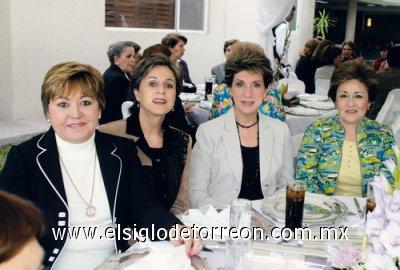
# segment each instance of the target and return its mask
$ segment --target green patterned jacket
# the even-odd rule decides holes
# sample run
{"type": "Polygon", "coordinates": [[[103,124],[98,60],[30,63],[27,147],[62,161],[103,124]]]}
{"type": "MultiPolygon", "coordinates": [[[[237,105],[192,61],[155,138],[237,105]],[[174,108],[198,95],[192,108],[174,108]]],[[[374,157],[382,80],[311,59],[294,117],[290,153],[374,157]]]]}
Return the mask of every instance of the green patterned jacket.
{"type": "MultiPolygon", "coordinates": [[[[297,165],[295,178],[306,183],[308,191],[330,195],[334,195],[336,188],[338,175],[341,163],[342,148],[344,139],[344,130],[337,116],[338,115],[324,119],[319,119],[309,126],[304,135],[302,141],[297,157],[297,165]]],[[[366,197],[368,182],[373,180],[374,175],[380,171],[384,173],[389,181],[392,182],[393,178],[391,174],[382,162],[390,157],[396,163],[396,158],[392,147],[394,144],[394,136],[392,130],[387,126],[370,119],[364,118],[357,128],[357,144],[360,162],[362,181],[362,196],[366,197]]]]}

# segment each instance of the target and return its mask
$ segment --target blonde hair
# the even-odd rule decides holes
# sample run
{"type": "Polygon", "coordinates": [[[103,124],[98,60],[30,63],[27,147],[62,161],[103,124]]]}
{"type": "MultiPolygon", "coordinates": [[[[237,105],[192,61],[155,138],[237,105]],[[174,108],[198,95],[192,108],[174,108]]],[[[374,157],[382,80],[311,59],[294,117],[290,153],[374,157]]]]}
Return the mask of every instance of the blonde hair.
{"type": "Polygon", "coordinates": [[[52,99],[62,96],[68,96],[76,91],[75,85],[78,84],[83,94],[91,97],[97,100],[100,109],[103,110],[105,106],[104,89],[104,82],[101,73],[96,69],[89,65],[83,64],[76,62],[64,62],[66,63],[61,63],[54,66],[46,73],[42,86],[41,96],[42,106],[45,113],[47,112],[48,106],[52,99]]]}

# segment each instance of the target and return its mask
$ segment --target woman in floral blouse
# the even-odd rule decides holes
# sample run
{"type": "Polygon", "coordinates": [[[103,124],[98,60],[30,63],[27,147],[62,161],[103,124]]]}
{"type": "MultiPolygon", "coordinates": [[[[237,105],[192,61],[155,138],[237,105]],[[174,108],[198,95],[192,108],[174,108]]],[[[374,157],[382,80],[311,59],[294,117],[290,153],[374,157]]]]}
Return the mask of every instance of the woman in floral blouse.
{"type": "Polygon", "coordinates": [[[296,179],[304,181],[307,185],[308,191],[312,192],[323,193],[327,195],[366,196],[368,184],[373,178],[375,174],[384,173],[389,181],[393,181],[393,177],[384,165],[383,161],[390,158],[396,161],[395,155],[393,150],[394,140],[393,132],[389,127],[364,117],[371,104],[376,100],[378,87],[377,76],[374,70],[362,62],[355,60],[343,63],[336,68],[332,76],[330,89],[328,95],[334,101],[338,111],[337,115],[329,118],[316,120],[305,132],[297,158],[296,179]]]}

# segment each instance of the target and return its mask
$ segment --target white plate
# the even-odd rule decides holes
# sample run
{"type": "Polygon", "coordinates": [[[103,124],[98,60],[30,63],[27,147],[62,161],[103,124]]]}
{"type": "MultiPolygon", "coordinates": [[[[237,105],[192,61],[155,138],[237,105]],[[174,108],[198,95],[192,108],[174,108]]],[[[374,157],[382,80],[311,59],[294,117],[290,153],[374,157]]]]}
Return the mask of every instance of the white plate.
{"type": "Polygon", "coordinates": [[[306,107],[314,109],[323,110],[329,110],[334,109],[336,108],[334,103],[331,101],[321,102],[323,101],[306,101],[300,100],[300,104],[306,107]]]}
{"type": "MultiPolygon", "coordinates": [[[[303,226],[312,226],[324,224],[333,224],[338,217],[344,214],[348,213],[348,208],[341,202],[325,196],[321,196],[310,193],[306,193],[303,217],[303,226]]],[[[272,218],[279,222],[285,222],[285,215],[286,199],[284,194],[282,194],[277,196],[264,199],[262,210],[272,218]]]]}
{"type": "Polygon", "coordinates": [[[204,98],[202,96],[196,93],[181,93],[179,96],[182,101],[200,101],[204,98]]]}
{"type": "Polygon", "coordinates": [[[327,101],[329,99],[328,96],[315,94],[299,94],[301,95],[297,95],[297,96],[300,100],[309,101],[327,101]]]}
{"type": "Polygon", "coordinates": [[[303,106],[298,106],[294,107],[290,107],[286,108],[285,106],[285,112],[286,112],[293,115],[304,116],[316,116],[320,115],[319,111],[314,109],[302,107],[303,106]]]}

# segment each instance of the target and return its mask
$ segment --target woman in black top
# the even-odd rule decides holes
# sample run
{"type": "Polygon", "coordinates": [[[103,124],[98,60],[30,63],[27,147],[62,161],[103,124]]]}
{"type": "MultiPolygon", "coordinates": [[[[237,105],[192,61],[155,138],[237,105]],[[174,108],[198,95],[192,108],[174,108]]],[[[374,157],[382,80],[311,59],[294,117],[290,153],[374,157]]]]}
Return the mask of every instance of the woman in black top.
{"type": "Polygon", "coordinates": [[[132,110],[132,115],[125,120],[117,121],[101,126],[100,130],[104,132],[133,139],[136,143],[142,165],[148,170],[148,174],[152,175],[151,185],[156,193],[159,201],[165,208],[176,214],[181,213],[189,208],[188,197],[188,173],[191,150],[191,139],[190,135],[172,126],[166,115],[173,109],[177,92],[183,87],[179,72],[174,64],[165,55],[155,54],[144,57],[137,65],[131,84],[137,103],[132,110]]]}
{"type": "Polygon", "coordinates": [[[122,119],[121,104],[127,100],[127,95],[130,79],[130,75],[133,71],[136,63],[136,53],[140,50],[140,46],[133,42],[129,41],[119,41],[110,46],[107,53],[110,63],[110,67],[104,72],[103,76],[104,80],[106,105],[99,122],[102,124],[117,120],[122,119]]]}
{"type": "Polygon", "coordinates": [[[303,81],[305,84],[305,88],[307,93],[315,93],[315,88],[314,77],[316,69],[317,68],[313,60],[311,59],[314,52],[319,43],[318,39],[314,38],[307,41],[301,53],[300,54],[300,58],[297,63],[296,67],[295,72],[299,80],[303,81]]]}

